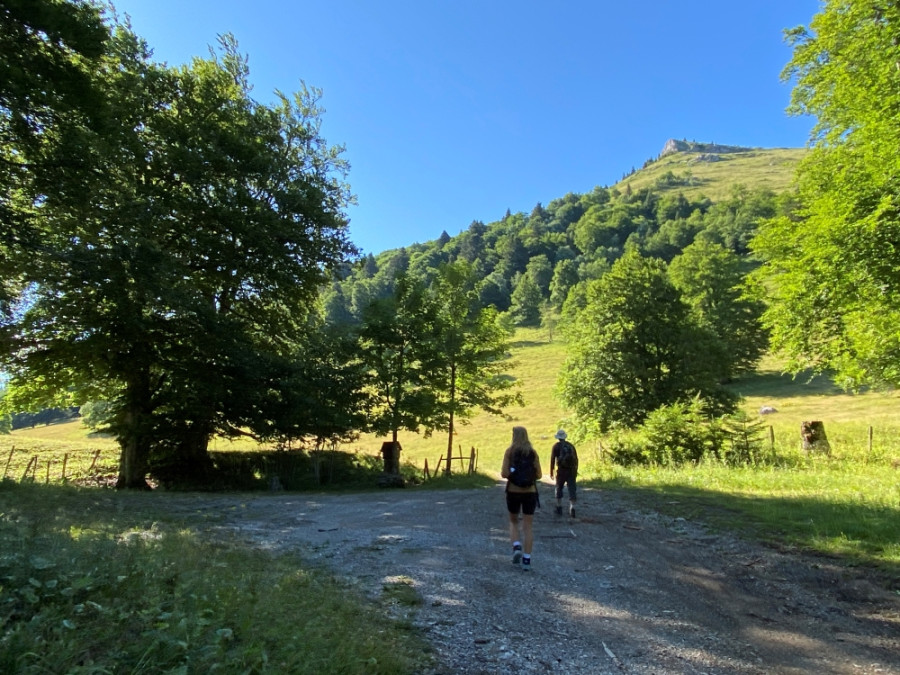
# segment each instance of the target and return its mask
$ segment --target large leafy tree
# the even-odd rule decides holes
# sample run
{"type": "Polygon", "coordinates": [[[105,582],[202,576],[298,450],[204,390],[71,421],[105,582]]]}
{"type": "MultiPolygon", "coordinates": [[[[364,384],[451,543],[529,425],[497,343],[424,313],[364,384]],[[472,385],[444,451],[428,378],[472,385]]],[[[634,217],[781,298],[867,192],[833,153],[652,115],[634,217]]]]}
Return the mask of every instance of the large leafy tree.
{"type": "Polygon", "coordinates": [[[471,266],[464,262],[442,265],[432,285],[432,293],[438,309],[433,337],[435,348],[427,365],[431,386],[436,395],[437,403],[429,425],[432,429],[447,430],[448,437],[446,473],[450,475],[455,425],[479,409],[495,415],[503,415],[504,408],[522,402],[521,394],[514,390],[514,383],[504,372],[509,358],[508,335],[497,321],[498,312],[493,308],[484,308],[479,304],[475,278],[471,266]]]}
{"type": "Polygon", "coordinates": [[[708,358],[715,338],[691,319],[689,308],[668,278],[664,262],[644,257],[631,248],[616,262],[608,273],[588,285],[585,308],[565,327],[569,338],[569,354],[560,376],[559,389],[563,403],[574,412],[577,424],[588,434],[604,432],[613,427],[632,428],[642,423],[650,412],[664,405],[688,399],[698,394],[725,403],[726,399],[718,383],[719,369],[708,358]]]}
{"type": "Polygon", "coordinates": [[[790,112],[815,116],[810,152],[797,171],[802,208],[798,218],[784,216],[767,222],[753,242],[753,249],[766,260],[762,272],[773,290],[772,303],[764,318],[772,330],[772,344],[789,356],[791,369],[796,372],[809,367],[833,370],[847,387],[900,384],[900,214],[900,125],[900,6],[872,0],[828,0],[808,25],[787,33],[794,47],[793,57],[782,75],[795,81],[790,112]]]}
{"type": "Polygon", "coordinates": [[[768,346],[767,337],[761,323],[761,316],[764,310],[759,291],[754,292],[754,284],[745,280],[741,258],[721,245],[704,242],[694,242],[669,264],[669,277],[689,307],[696,322],[709,330],[717,339],[718,347],[709,359],[717,358],[721,366],[721,378],[726,381],[738,373],[753,371],[768,346]]]}
{"type": "Polygon", "coordinates": [[[113,404],[112,428],[122,446],[119,487],[142,487],[154,452],[203,458],[210,435],[248,416],[239,406],[251,397],[234,396],[249,360],[289,354],[326,274],[349,252],[342,209],[348,200],[341,149],[327,146],[321,136],[317,91],[304,89],[295,97],[279,96],[275,105],[263,105],[250,98],[247,66],[230,37],[223,40],[220,55],[176,70],[153,63],[144,44],[125,28],[117,27],[110,55],[94,77],[108,102],[110,123],[100,135],[84,124],[65,143],[46,141],[46,153],[64,161],[78,141],[88,178],[69,182],[67,175],[35,196],[43,227],[41,256],[18,255],[18,270],[32,285],[28,309],[11,329],[14,396],[34,401],[61,391],[75,391],[83,398],[108,398],[113,404]]]}
{"type": "Polygon", "coordinates": [[[405,274],[397,276],[392,296],[375,301],[366,308],[360,329],[360,343],[361,357],[369,372],[368,380],[372,396],[369,427],[378,434],[390,433],[393,442],[397,443],[398,431],[402,429],[417,432],[423,426],[427,427],[437,404],[436,395],[429,382],[427,367],[434,359],[437,307],[421,279],[405,274]]]}

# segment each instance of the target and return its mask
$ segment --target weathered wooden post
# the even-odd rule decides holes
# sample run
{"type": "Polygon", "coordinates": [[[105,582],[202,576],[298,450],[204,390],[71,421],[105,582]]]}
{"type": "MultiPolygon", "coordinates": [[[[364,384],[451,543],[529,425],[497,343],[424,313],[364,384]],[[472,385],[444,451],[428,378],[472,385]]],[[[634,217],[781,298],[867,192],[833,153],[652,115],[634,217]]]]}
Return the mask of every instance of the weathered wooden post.
{"type": "Polygon", "coordinates": [[[15,447],[13,446],[10,451],[7,463],[4,472],[3,478],[5,479],[7,476],[8,471],[11,464],[11,462],[13,455],[15,451],[15,447]]]}
{"type": "Polygon", "coordinates": [[[808,454],[815,452],[820,452],[829,456],[831,449],[826,435],[823,422],[819,421],[810,421],[808,422],[801,422],[801,436],[803,449],[808,454]]]}

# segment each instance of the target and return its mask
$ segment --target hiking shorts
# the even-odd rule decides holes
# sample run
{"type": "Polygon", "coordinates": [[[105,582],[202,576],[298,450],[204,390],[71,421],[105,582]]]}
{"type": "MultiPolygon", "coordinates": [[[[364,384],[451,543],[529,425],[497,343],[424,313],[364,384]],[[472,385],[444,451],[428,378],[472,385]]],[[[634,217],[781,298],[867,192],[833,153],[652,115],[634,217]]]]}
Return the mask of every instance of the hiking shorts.
{"type": "Polygon", "coordinates": [[[576,473],[570,469],[557,469],[556,476],[556,499],[561,499],[563,494],[563,489],[567,484],[569,501],[576,501],[576,473]]]}
{"type": "Polygon", "coordinates": [[[517,514],[521,511],[524,515],[534,515],[537,503],[537,492],[506,492],[506,499],[508,511],[512,514],[517,514]]]}

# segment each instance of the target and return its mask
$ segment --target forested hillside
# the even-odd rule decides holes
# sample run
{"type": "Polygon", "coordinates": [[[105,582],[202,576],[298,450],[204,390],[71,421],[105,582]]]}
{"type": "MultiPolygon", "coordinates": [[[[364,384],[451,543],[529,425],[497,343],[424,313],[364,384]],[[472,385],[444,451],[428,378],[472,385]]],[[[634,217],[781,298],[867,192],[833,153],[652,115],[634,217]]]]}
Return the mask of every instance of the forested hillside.
{"type": "Polygon", "coordinates": [[[748,256],[748,244],[760,220],[789,213],[794,204],[789,190],[795,166],[805,151],[801,149],[764,149],[669,141],[658,157],[647,160],[641,170],[628,172],[620,183],[611,187],[597,187],[585,194],[567,193],[545,205],[538,203],[530,213],[509,213],[494,222],[473,221],[466,230],[451,238],[445,231],[435,240],[366,256],[323,294],[326,315],[330,322],[358,322],[369,301],[392,294],[395,277],[400,271],[430,279],[441,264],[458,261],[470,263],[478,280],[480,303],[508,313],[514,325],[539,325],[542,309],[561,311],[570,289],[578,283],[600,278],[630,245],[647,255],[669,262],[695,241],[719,244],[739,256],[748,256]]]}

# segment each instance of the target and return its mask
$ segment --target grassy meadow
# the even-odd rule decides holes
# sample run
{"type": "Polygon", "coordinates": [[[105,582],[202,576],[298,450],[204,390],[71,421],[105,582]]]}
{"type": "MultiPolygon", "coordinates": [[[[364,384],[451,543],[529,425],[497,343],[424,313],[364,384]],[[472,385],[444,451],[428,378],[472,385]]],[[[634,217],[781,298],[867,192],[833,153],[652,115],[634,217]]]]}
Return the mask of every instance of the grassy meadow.
{"type": "Polygon", "coordinates": [[[655,185],[656,181],[670,171],[677,177],[691,176],[689,184],[674,186],[670,188],[658,187],[660,191],[670,190],[683,193],[687,198],[696,198],[703,195],[715,201],[726,200],[730,195],[732,186],[737,183],[753,188],[767,188],[777,193],[784,191],[791,186],[796,165],[807,151],[801,148],[757,148],[741,152],[720,154],[718,161],[699,161],[697,152],[678,152],[666,156],[619,182],[615,187],[621,190],[630,185],[634,190],[655,185]]]}

